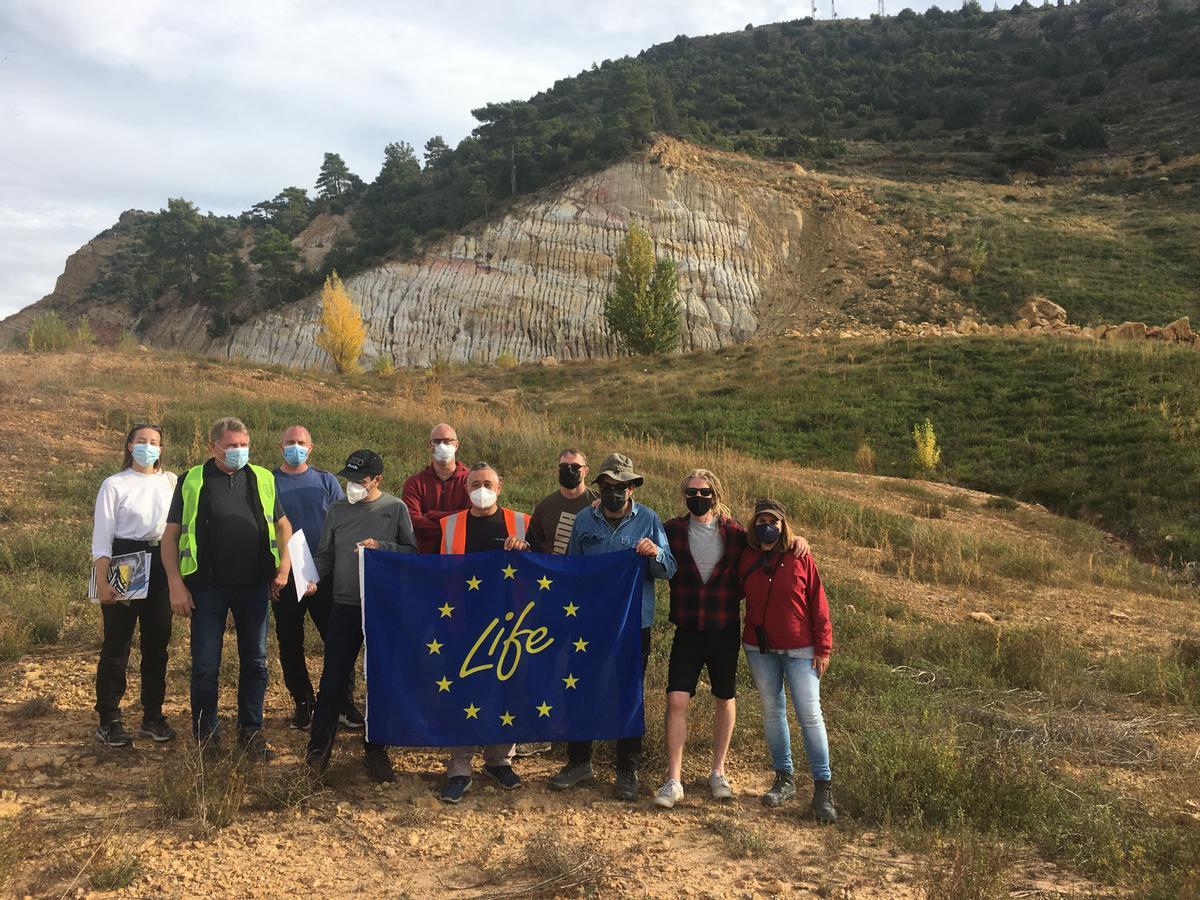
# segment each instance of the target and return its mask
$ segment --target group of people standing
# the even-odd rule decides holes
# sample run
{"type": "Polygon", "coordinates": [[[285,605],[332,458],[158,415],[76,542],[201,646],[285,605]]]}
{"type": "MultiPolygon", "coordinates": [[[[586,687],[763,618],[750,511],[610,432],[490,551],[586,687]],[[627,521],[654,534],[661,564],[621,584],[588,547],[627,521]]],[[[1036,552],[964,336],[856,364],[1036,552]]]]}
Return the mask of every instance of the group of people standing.
{"type": "MultiPolygon", "coordinates": [[[[563,554],[593,554],[632,549],[647,559],[641,611],[643,677],[650,651],[657,579],[670,582],[670,620],[675,626],[667,674],[666,779],[654,794],[654,804],[668,809],[683,799],[682,766],[690,701],[705,669],[714,699],[713,756],[708,785],[714,799],[733,796],[724,768],[736,716],[736,675],[742,651],[761,699],[766,739],[776,777],[762,801],[774,807],[796,796],[785,696],[791,695],[814,783],[812,807],[818,822],[835,822],[827,739],[818,687],[833,645],[826,595],[806,541],[794,532],[784,505],[773,499],[757,500],[749,529],[732,518],[718,476],[704,468],[690,471],[679,486],[687,513],[667,522],[633,498],[645,481],[625,454],[610,453],[592,478],[585,454],[571,447],[558,456],[558,488],[527,514],[499,505],[504,483],[496,467],[483,461],[470,467],[458,460],[459,438],[451,425],[439,424],[429,435],[430,465],[405,480],[401,498],[382,491],[384,460],[370,448],[354,451],[336,476],[312,466],[313,436],[300,424],[285,429],[278,443],[281,461],[273,471],[249,463],[250,433],[238,418],[221,418],[209,431],[211,458],[178,477],[162,468],[163,432],[157,424],[134,424],[125,439],[123,469],[105,480],[97,496],[92,551],[105,628],[96,681],[97,741],[121,748],[134,742],[120,715],[134,628],[141,631],[141,736],[160,742],[176,737],[162,713],[172,617],[190,619],[190,736],[204,748],[219,747],[218,684],[226,622],[232,613],[238,648],[237,740],[244,753],[265,761],[275,755],[261,734],[267,674],[267,617],[273,610],[283,679],[295,705],[290,727],[310,731],[305,759],[317,776],[326,769],[339,727],[362,730],[364,720],[354,700],[356,663],[363,643],[358,557],[363,548],[416,553],[468,553],[497,549],[563,554]],[[106,582],[112,557],[139,551],[151,556],[149,588],[145,599],[124,600],[106,582]],[[319,576],[297,596],[287,546],[297,528],[303,528],[319,576]],[[320,686],[314,691],[303,651],[306,614],[325,642],[320,686]]],[[[440,799],[457,804],[473,784],[473,756],[482,750],[484,774],[505,790],[521,786],[512,759],[551,749],[547,744],[451,748],[440,799]]],[[[615,797],[630,801],[638,799],[642,736],[616,741],[615,797]]],[[[594,780],[592,741],[568,742],[565,765],[548,782],[559,791],[594,780]]],[[[396,779],[386,747],[364,740],[362,760],[371,778],[382,783],[396,779]]]]}

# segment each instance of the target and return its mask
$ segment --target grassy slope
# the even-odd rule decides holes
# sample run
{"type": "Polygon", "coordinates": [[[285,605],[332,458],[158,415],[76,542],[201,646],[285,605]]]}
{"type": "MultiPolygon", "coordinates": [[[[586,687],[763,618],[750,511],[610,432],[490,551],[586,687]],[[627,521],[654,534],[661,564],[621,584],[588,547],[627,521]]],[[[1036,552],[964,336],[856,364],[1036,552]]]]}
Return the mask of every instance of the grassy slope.
{"type": "MultiPolygon", "coordinates": [[[[818,400],[820,385],[860,380],[843,358],[839,372],[828,371],[844,347],[777,350],[771,369],[753,347],[738,361],[709,356],[656,362],[657,395],[617,363],[572,370],[521,372],[557,401],[548,420],[495,397],[449,392],[464,382],[451,377],[371,379],[329,384],[294,375],[172,358],[118,363],[75,356],[0,360],[0,390],[7,401],[40,400],[10,424],[9,453],[32,454],[53,427],[54,459],[32,479],[6,479],[6,507],[0,519],[0,629],[7,659],[60,644],[87,656],[98,646],[94,611],[76,599],[84,576],[90,504],[129,418],[147,412],[166,425],[172,469],[201,458],[199,430],[217,415],[236,411],[251,425],[256,462],[272,464],[268,437],[296,419],[309,424],[318,440],[318,461],[329,467],[363,443],[381,450],[389,464],[388,488],[421,464],[429,424],[444,416],[458,424],[466,456],[494,459],[506,475],[506,501],[524,509],[552,488],[551,463],[562,444],[580,442],[596,456],[615,443],[632,453],[649,479],[642,499],[673,515],[678,474],[696,462],[707,462],[724,473],[737,511],[768,490],[790,504],[819,551],[834,606],[840,650],[825,691],[841,802],[858,823],[894,825],[892,834],[920,845],[949,834],[952,848],[980,846],[975,833],[994,833],[1006,847],[1031,847],[1104,880],[1166,895],[1184,888],[1200,854],[1195,831],[1182,832],[1169,822],[1171,805],[1190,793],[1186,764],[1171,753],[1164,735],[1185,726],[1200,703],[1200,662],[1189,644],[1170,642],[1184,633],[1196,601],[1106,545],[1098,532],[1033,511],[988,510],[979,498],[930,486],[809,471],[782,462],[766,473],[752,456],[700,447],[704,434],[746,438],[757,454],[802,457],[792,437],[824,437],[841,453],[842,413],[818,400]],[[767,410],[737,417],[698,375],[720,363],[765,385],[791,417],[785,434],[767,410]],[[1073,626],[1045,619],[1092,602],[1120,603],[1137,614],[1124,642],[1151,652],[1105,656],[1113,641],[1095,608],[1073,626]],[[677,444],[618,436],[629,400],[649,401],[659,404],[657,435],[683,434],[688,419],[702,424],[677,444]],[[1118,798],[1120,778],[1140,776],[1149,752],[1157,791],[1135,803],[1118,798]],[[959,622],[962,608],[993,607],[1003,597],[1013,620],[1000,627],[959,622]],[[947,502],[946,522],[929,521],[906,512],[914,498],[947,502]],[[803,352],[811,352],[809,398],[774,373],[796,371],[803,352]],[[581,430],[551,423],[569,404],[591,423],[581,430]],[[697,393],[685,402],[664,379],[695,384],[697,393]]],[[[736,737],[737,757],[752,767],[763,764],[756,698],[743,672],[743,710],[736,737]]],[[[1008,876],[1007,853],[990,849],[975,861],[974,884],[1001,884],[1008,876]]],[[[649,683],[664,679],[668,629],[658,628],[649,683]]],[[[905,376],[918,380],[941,364],[917,351],[905,376]]],[[[866,381],[876,393],[901,377],[876,365],[866,381]]],[[[705,727],[698,726],[688,765],[704,765],[705,727]]],[[[660,735],[650,727],[650,771],[662,763],[660,735]]],[[[997,368],[1031,348],[999,345],[997,368]]],[[[662,694],[650,691],[648,722],[658,716],[662,694]]],[[[899,349],[882,358],[898,365],[899,349]]]]}
{"type": "Polygon", "coordinates": [[[1091,521],[1130,538],[1165,561],[1200,561],[1200,394],[1200,353],[1156,345],[1126,346],[1077,341],[966,339],[901,342],[779,342],[683,356],[613,360],[481,374],[483,381],[500,389],[518,387],[526,404],[560,421],[701,445],[728,446],[765,459],[788,459],[806,465],[854,471],[856,450],[864,441],[874,451],[879,474],[912,475],[910,429],[929,416],[943,446],[942,475],[953,483],[1034,502],[1091,521]]]}

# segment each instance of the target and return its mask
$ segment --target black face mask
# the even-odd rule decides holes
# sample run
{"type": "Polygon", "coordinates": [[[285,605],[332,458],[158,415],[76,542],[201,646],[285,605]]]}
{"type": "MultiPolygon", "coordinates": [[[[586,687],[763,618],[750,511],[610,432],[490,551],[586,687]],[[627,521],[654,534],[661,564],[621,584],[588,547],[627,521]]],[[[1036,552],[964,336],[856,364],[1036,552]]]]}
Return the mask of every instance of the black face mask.
{"type": "Polygon", "coordinates": [[[623,509],[626,503],[626,496],[624,488],[601,488],[601,502],[605,509],[611,512],[617,512],[623,509]]]}
{"type": "Polygon", "coordinates": [[[564,488],[571,489],[578,487],[582,479],[582,472],[578,470],[574,470],[564,467],[560,467],[558,477],[560,485],[564,488]]]}
{"type": "Polygon", "coordinates": [[[755,533],[761,545],[765,546],[772,545],[779,540],[781,534],[781,530],[779,526],[773,523],[767,522],[755,524],[755,533]]]}
{"type": "Polygon", "coordinates": [[[702,516],[708,513],[713,506],[715,501],[713,497],[694,496],[690,496],[685,499],[688,510],[696,516],[702,516]]]}

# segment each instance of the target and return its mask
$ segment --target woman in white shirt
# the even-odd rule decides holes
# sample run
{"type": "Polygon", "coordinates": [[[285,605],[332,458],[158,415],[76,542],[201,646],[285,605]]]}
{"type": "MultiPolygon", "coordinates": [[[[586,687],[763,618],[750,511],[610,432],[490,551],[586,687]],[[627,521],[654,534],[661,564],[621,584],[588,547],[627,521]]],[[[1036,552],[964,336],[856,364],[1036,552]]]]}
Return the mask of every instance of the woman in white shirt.
{"type": "Polygon", "coordinates": [[[96,574],[97,597],[102,607],[104,633],[96,677],[96,708],[100,721],[95,740],[110,747],[131,747],[133,738],[123,727],[120,706],[126,687],[126,671],[135,626],[140,625],[141,649],[141,700],[143,716],[140,734],[156,741],[169,741],[176,735],[162,716],[167,664],[167,648],[173,624],[167,581],[161,562],[159,545],[177,478],[175,474],[163,470],[161,463],[162,431],[159,425],[134,424],[125,440],[123,469],[103,481],[96,500],[92,552],[96,574]],[[150,555],[149,589],[144,599],[125,599],[109,582],[110,563],[113,557],[142,551],[150,555]]]}

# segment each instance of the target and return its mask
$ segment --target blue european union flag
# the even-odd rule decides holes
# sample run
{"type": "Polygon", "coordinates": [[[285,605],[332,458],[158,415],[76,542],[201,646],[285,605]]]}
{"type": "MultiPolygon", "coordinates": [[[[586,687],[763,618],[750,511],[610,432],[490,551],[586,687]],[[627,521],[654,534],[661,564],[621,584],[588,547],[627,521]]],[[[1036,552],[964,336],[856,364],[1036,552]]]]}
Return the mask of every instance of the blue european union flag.
{"type": "Polygon", "coordinates": [[[644,730],[640,626],[641,595],[645,561],[630,550],[585,557],[499,551],[439,556],[366,551],[362,556],[362,585],[367,691],[367,736],[372,742],[397,746],[447,746],[517,742],[611,739],[641,735],[644,730]]]}

